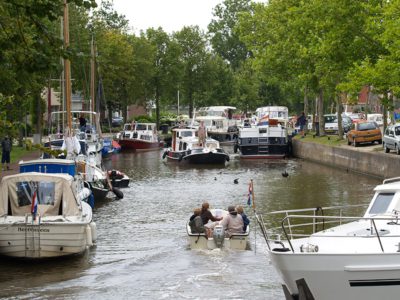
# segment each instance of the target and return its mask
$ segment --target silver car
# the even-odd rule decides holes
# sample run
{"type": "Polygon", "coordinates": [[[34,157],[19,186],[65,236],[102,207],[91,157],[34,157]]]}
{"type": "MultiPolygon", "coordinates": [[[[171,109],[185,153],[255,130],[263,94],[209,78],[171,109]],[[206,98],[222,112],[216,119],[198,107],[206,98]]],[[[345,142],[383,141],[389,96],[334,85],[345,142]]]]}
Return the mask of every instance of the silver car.
{"type": "Polygon", "coordinates": [[[390,153],[390,150],[395,150],[398,155],[400,155],[400,124],[396,125],[392,125],[387,127],[384,133],[383,142],[383,147],[386,153],[390,153]]]}

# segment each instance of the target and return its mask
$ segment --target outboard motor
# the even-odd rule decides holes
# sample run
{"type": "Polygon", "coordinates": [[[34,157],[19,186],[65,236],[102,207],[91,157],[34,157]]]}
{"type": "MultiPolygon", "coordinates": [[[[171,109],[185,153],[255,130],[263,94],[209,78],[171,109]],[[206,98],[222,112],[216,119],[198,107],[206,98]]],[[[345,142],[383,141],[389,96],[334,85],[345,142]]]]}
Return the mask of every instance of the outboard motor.
{"type": "Polygon", "coordinates": [[[225,238],[224,233],[224,229],[222,225],[216,225],[213,232],[213,239],[216,246],[216,247],[221,248],[222,248],[224,241],[225,238]]]}

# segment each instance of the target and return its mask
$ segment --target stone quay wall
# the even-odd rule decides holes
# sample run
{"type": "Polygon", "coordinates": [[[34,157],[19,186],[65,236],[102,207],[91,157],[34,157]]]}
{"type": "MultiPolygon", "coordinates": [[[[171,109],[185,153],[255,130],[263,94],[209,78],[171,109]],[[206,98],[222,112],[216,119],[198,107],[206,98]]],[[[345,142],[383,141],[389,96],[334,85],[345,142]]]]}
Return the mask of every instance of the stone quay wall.
{"type": "Polygon", "coordinates": [[[353,147],[333,147],[310,142],[306,142],[296,139],[292,139],[293,149],[293,155],[295,157],[327,165],[344,169],[350,171],[364,174],[384,179],[387,178],[400,177],[400,156],[393,153],[374,152],[368,151],[363,151],[364,149],[353,147]]]}

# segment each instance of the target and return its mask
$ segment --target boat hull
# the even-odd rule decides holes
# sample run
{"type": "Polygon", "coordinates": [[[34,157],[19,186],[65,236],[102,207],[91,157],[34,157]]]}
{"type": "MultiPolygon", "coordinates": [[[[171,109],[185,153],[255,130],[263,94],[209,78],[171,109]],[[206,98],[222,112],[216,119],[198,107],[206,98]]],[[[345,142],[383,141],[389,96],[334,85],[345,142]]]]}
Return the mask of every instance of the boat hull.
{"type": "Polygon", "coordinates": [[[82,253],[90,246],[94,244],[90,234],[89,223],[77,224],[61,223],[57,224],[56,222],[49,224],[44,223],[37,225],[26,224],[22,222],[14,225],[4,224],[0,224],[0,255],[4,256],[24,258],[46,258],[64,256],[82,253]]]}
{"type": "Polygon", "coordinates": [[[258,144],[254,145],[240,145],[236,147],[240,152],[240,158],[247,159],[279,159],[288,156],[289,148],[288,144],[277,145],[263,144],[258,144]]]}
{"type": "Polygon", "coordinates": [[[400,256],[396,253],[358,254],[334,254],[281,252],[269,251],[269,255],[272,263],[278,272],[289,291],[293,295],[298,295],[299,293],[296,281],[303,279],[315,299],[381,299],[383,294],[385,299],[392,299],[397,298],[400,286],[400,256]]]}
{"type": "Polygon", "coordinates": [[[225,164],[225,162],[229,161],[229,155],[224,152],[209,152],[193,153],[190,151],[178,151],[180,152],[167,151],[166,157],[171,161],[188,163],[189,164],[225,164]]]}
{"type": "Polygon", "coordinates": [[[186,155],[183,159],[183,161],[186,161],[191,164],[225,164],[225,162],[229,160],[229,155],[225,153],[221,152],[207,152],[209,153],[204,153],[192,154],[186,155]]]}
{"type": "Polygon", "coordinates": [[[135,139],[120,139],[118,142],[122,149],[128,149],[132,150],[141,151],[158,150],[164,146],[163,142],[151,142],[143,140],[135,139]]]}
{"type": "MultiPolygon", "coordinates": [[[[190,231],[190,226],[187,225],[187,230],[189,242],[190,249],[195,250],[212,250],[220,247],[215,244],[213,237],[209,238],[204,234],[192,234],[190,231]]],[[[233,234],[230,238],[226,237],[223,244],[222,248],[236,250],[244,250],[249,249],[248,243],[248,239],[249,231],[245,233],[241,234],[233,234]]]]}

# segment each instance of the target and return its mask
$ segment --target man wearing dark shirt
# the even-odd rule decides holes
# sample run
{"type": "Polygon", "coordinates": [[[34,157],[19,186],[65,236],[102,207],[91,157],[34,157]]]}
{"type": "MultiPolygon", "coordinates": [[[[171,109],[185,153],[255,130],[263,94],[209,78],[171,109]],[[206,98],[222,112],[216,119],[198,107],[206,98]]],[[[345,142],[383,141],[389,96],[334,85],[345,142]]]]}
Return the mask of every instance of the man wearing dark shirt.
{"type": "Polygon", "coordinates": [[[212,236],[212,231],[215,225],[214,221],[215,222],[219,221],[223,219],[222,217],[214,217],[210,211],[209,210],[209,204],[208,202],[204,202],[202,205],[201,214],[201,218],[205,227],[207,231],[207,236],[210,237],[212,236]],[[211,220],[213,223],[208,224],[208,222],[211,220]]]}

